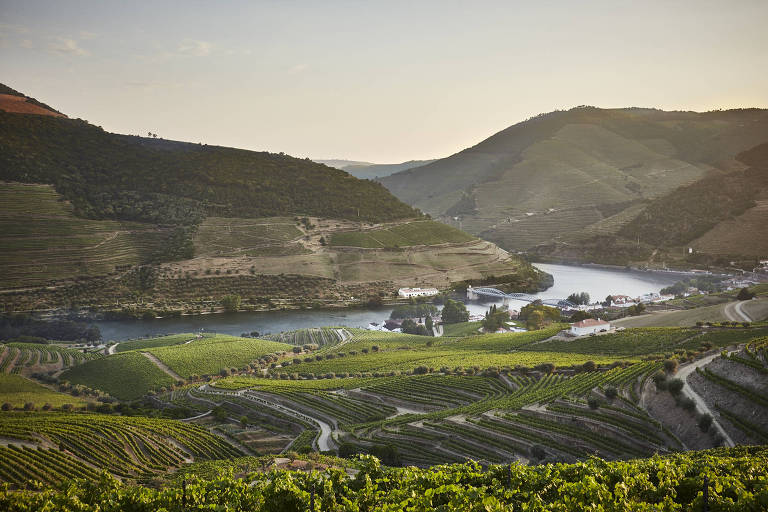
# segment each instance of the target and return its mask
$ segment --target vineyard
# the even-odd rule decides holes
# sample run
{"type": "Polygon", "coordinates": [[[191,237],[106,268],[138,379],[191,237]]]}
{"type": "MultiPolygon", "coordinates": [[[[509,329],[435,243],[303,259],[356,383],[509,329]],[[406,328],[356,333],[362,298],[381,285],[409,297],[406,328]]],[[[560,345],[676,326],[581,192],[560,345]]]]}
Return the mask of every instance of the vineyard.
{"type": "Polygon", "coordinates": [[[16,413],[0,415],[0,437],[10,440],[0,459],[0,476],[2,480],[17,486],[23,486],[30,478],[47,484],[54,484],[66,478],[92,478],[96,472],[93,468],[105,469],[117,477],[132,479],[143,479],[158,475],[164,475],[167,471],[193,459],[217,459],[240,455],[237,449],[198,426],[174,421],[147,418],[78,414],[16,413]]]}
{"type": "Polygon", "coordinates": [[[37,383],[17,375],[0,374],[0,404],[9,404],[14,408],[21,408],[28,404],[36,408],[60,408],[66,404],[69,404],[74,407],[85,405],[86,402],[81,398],[54,391],[37,383]]]}
{"type": "Polygon", "coordinates": [[[305,344],[315,344],[321,347],[331,346],[344,341],[352,337],[350,329],[344,328],[336,328],[324,327],[322,328],[314,328],[302,329],[270,335],[263,336],[262,339],[294,345],[301,346],[305,344]]]}
{"type": "Polygon", "coordinates": [[[70,349],[55,345],[50,345],[31,343],[0,343],[0,373],[27,374],[56,370],[73,366],[91,360],[100,358],[99,354],[92,352],[85,353],[78,350],[70,349]]]}
{"type": "Polygon", "coordinates": [[[649,510],[683,511],[708,509],[721,511],[764,510],[768,499],[768,453],[764,447],[713,450],[609,463],[597,458],[574,464],[524,466],[517,464],[482,467],[475,463],[447,465],[427,469],[382,467],[375,458],[364,458],[356,463],[359,472],[350,478],[343,468],[330,467],[321,471],[293,471],[281,469],[249,473],[246,478],[221,477],[208,480],[194,479],[182,489],[178,484],[157,489],[127,486],[109,479],[69,486],[64,490],[27,491],[19,492],[0,490],[0,506],[6,510],[35,512],[51,510],[52,502],[61,512],[109,510],[133,511],[160,510],[179,512],[192,509],[266,511],[289,510],[381,510],[393,511],[434,510],[480,512],[510,510],[649,510]]]}

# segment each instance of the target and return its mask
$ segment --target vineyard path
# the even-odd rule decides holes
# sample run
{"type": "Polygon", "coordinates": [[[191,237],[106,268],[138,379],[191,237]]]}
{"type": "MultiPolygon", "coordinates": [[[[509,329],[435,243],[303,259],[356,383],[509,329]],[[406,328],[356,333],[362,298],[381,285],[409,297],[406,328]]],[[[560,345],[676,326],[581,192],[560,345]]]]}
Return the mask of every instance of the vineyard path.
{"type": "MultiPolygon", "coordinates": [[[[734,442],[717,420],[717,418],[706,404],[702,397],[695,392],[687,382],[687,377],[698,368],[702,367],[710,363],[716,358],[721,357],[721,354],[713,354],[682,367],[677,373],[676,377],[682,380],[684,384],[682,392],[687,395],[695,401],[696,405],[702,413],[709,414],[713,420],[712,424],[718,431],[723,438],[727,446],[731,447],[736,446],[734,442]]],[[[737,350],[729,351],[729,354],[737,352],[737,350]]]]}
{"type": "Polygon", "coordinates": [[[151,361],[160,369],[175,380],[178,381],[180,380],[183,381],[185,380],[175,372],[169,368],[166,364],[161,361],[154,355],[148,352],[139,352],[144,356],[151,361]]]}

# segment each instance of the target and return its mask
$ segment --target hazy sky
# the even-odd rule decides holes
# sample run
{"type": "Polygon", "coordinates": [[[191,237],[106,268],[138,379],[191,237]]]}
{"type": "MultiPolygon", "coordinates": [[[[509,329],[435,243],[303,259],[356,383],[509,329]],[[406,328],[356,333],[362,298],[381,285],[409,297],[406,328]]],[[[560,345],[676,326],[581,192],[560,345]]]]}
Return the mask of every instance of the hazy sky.
{"type": "Polygon", "coordinates": [[[152,131],[163,137],[321,158],[337,158],[389,162],[447,156],[533,114],[585,104],[604,107],[641,106],[689,110],[768,105],[768,0],[756,0],[515,2],[387,1],[206,1],[72,1],[0,0],[0,81],[75,117],[80,117],[114,132],[140,134],[152,131]]]}

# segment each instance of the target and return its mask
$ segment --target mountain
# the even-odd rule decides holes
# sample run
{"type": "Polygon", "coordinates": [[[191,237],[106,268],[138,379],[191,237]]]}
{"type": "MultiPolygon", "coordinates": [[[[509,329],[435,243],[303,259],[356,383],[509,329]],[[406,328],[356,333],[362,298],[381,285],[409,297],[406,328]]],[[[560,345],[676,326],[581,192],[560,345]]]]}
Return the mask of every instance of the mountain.
{"type": "Polygon", "coordinates": [[[28,310],[83,306],[99,310],[153,302],[155,309],[196,312],[227,295],[238,293],[247,309],[304,305],[338,305],[365,301],[371,296],[388,296],[400,286],[423,284],[446,288],[458,282],[499,278],[510,286],[530,290],[538,288],[546,275],[492,244],[430,220],[391,195],[382,185],[315,162],[284,155],[109,133],[82,120],[69,118],[6,87],[8,94],[47,111],[0,111],[0,310],[28,310]]]}
{"type": "MultiPolygon", "coordinates": [[[[649,202],[711,175],[723,175],[744,169],[746,165],[736,159],[736,155],[768,140],[768,110],[746,109],[698,113],[636,108],[606,109],[579,107],[569,110],[543,114],[512,126],[470,148],[427,165],[391,175],[380,180],[396,196],[422,210],[496,243],[508,250],[528,251],[540,244],[567,243],[596,236],[613,235],[645,209],[649,202]]],[[[623,262],[633,259],[628,254],[617,257],[623,262]]]]}
{"type": "Polygon", "coordinates": [[[373,179],[385,177],[395,173],[422,166],[433,162],[436,160],[413,160],[401,163],[393,164],[378,164],[345,160],[316,160],[317,162],[343,170],[360,179],[373,179]]]}

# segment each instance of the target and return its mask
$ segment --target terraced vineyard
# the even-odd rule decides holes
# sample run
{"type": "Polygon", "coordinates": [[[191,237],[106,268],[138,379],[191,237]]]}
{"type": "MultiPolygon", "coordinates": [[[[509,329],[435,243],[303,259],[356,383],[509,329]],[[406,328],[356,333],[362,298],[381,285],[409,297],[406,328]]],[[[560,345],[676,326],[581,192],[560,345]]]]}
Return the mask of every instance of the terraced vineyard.
{"type": "Polygon", "coordinates": [[[14,287],[44,284],[53,279],[69,278],[85,274],[106,274],[114,272],[116,266],[141,264],[148,261],[162,250],[170,231],[161,229],[153,225],[105,220],[92,220],[75,217],[72,207],[51,186],[0,182],[0,267],[4,268],[0,276],[0,287],[14,287]],[[62,238],[66,238],[66,244],[62,244],[62,238]]]}
{"type": "Polygon", "coordinates": [[[97,472],[92,468],[102,468],[119,477],[133,479],[143,479],[162,474],[192,458],[213,459],[240,455],[239,451],[231,445],[197,426],[174,421],[144,418],[80,414],[17,413],[0,415],[0,436],[12,440],[3,451],[4,457],[0,458],[0,476],[3,481],[21,487],[30,479],[36,479],[45,483],[56,483],[66,478],[92,478],[97,472]]]}
{"type": "Polygon", "coordinates": [[[419,221],[394,225],[388,228],[353,232],[339,232],[332,235],[331,240],[331,246],[345,246],[367,248],[392,248],[422,245],[432,245],[448,243],[461,243],[475,240],[472,236],[455,228],[433,221],[419,221]]]}
{"type": "Polygon", "coordinates": [[[16,374],[25,373],[44,372],[74,366],[90,360],[98,359],[102,356],[95,352],[84,352],[55,345],[50,345],[31,343],[10,343],[4,344],[0,343],[0,373],[12,373],[16,374]]]}
{"type": "Polygon", "coordinates": [[[52,390],[37,383],[27,379],[19,375],[0,374],[0,404],[8,404],[14,408],[22,408],[30,403],[33,408],[59,408],[67,404],[76,407],[85,405],[86,401],[80,398],[52,390]]]}
{"type": "MultiPolygon", "coordinates": [[[[321,327],[323,328],[313,328],[303,329],[264,336],[261,338],[268,340],[295,345],[301,346],[305,344],[315,344],[321,347],[330,346],[347,340],[352,337],[351,331],[353,329],[341,328],[321,327]]],[[[353,330],[356,332],[361,330],[353,330]]]]}

